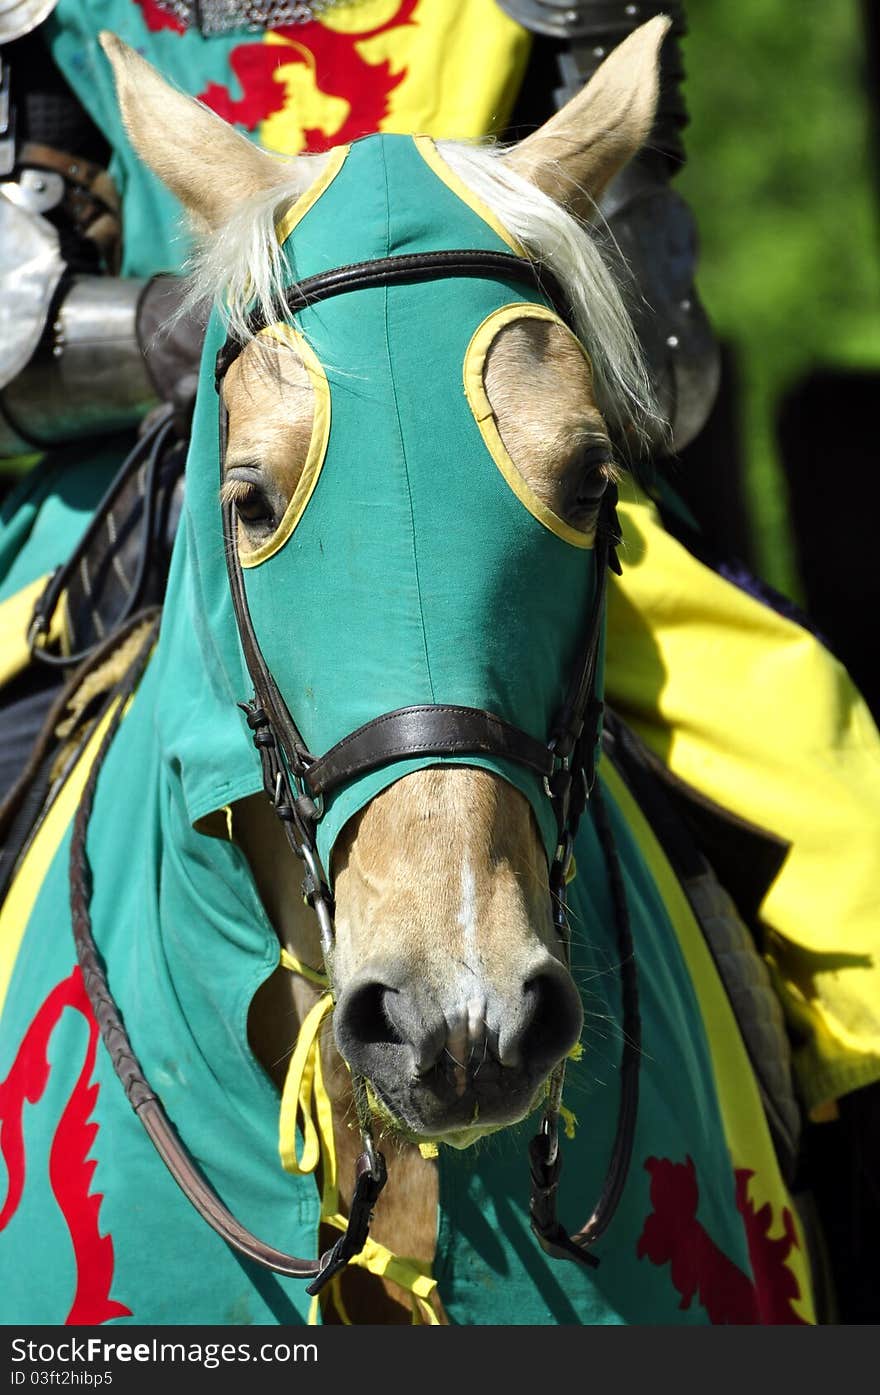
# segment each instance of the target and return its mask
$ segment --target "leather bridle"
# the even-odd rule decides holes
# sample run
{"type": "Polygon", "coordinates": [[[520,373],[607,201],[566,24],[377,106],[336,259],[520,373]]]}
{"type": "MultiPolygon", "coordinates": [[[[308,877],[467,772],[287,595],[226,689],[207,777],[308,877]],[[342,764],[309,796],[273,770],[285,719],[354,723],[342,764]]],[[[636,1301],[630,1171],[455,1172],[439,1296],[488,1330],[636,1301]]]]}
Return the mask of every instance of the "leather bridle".
{"type": "MultiPolygon", "coordinates": [[[[557,839],[549,874],[553,922],[569,968],[566,886],[578,825],[589,801],[606,861],[617,928],[623,999],[623,1042],[621,1100],[611,1160],[598,1203],[586,1224],[573,1235],[564,1230],[555,1213],[562,1157],[557,1140],[565,1061],[551,1075],[540,1130],[529,1146],[531,1182],[530,1224],[543,1249],[552,1256],[597,1265],[589,1249],[607,1228],[623,1189],[631,1157],[637,1108],[640,1025],[635,960],[622,875],[609,822],[595,777],[603,706],[596,693],[608,569],[617,570],[616,490],[609,484],[601,506],[595,547],[597,576],[593,602],[573,674],[549,736],[544,742],[487,710],[447,704],[422,704],[384,713],[355,730],[320,755],[310,752],[264,659],[250,616],[238,547],[236,514],[231,502],[223,506],[224,543],[233,611],[254,695],[241,705],[260,757],[264,788],[295,856],[304,864],[303,895],[317,915],[326,966],[332,962],[335,911],[332,891],[318,852],[316,833],[325,798],[352,779],[397,760],[415,756],[491,755],[523,766],[541,778],[556,821],[557,839]]],[[[366,1082],[354,1072],[352,1078],[362,1140],[348,1229],[317,1261],[284,1255],[253,1236],[232,1217],[184,1149],[137,1064],[94,950],[88,908],[85,833],[99,767],[117,725],[113,722],[90,775],[71,849],[71,883],[77,946],[89,990],[100,1007],[98,1022],[130,1099],[173,1175],[203,1217],[238,1251],[275,1272],[313,1280],[306,1289],[314,1295],[364,1247],[374,1204],[386,1180],[385,1163],[373,1140],[366,1082]]],[[[520,256],[477,249],[388,257],[334,269],[291,285],[275,309],[279,322],[322,299],[362,289],[444,277],[494,276],[538,287],[567,322],[571,319],[564,297],[546,269],[520,256]]],[[[228,421],[221,388],[224,376],[245,345],[229,338],[217,354],[215,379],[220,405],[220,468],[224,469],[228,421]]],[[[247,325],[252,335],[271,322],[254,314],[247,325]]]]}

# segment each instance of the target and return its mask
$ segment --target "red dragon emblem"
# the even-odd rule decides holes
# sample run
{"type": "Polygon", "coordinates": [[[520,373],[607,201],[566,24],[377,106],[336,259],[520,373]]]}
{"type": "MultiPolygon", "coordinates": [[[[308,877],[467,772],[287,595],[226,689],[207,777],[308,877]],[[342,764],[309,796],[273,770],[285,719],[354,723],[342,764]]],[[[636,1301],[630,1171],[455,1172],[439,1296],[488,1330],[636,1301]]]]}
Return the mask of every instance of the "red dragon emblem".
{"type": "Polygon", "coordinates": [[[84,1018],[90,1030],[84,1062],[57,1126],[49,1154],[49,1182],[70,1235],[76,1264],[76,1288],[65,1325],[98,1325],[113,1317],[131,1316],[131,1310],[109,1296],[115,1270],[112,1237],[99,1233],[101,1195],[89,1192],[96,1165],[88,1156],[99,1127],[89,1121],[100,1087],[91,1081],[99,1035],[78,967],[52,990],[28,1028],[7,1078],[0,1085],[0,1148],[8,1176],[7,1196],[0,1215],[0,1231],[4,1230],[16,1212],[24,1190],[26,1167],[23,1125],[24,1104],[36,1105],[44,1094],[50,1075],[48,1052],[51,1037],[65,1009],[73,1009],[84,1018]]]}
{"type": "Polygon", "coordinates": [[[650,1157],[644,1165],[652,1177],[650,1195],[654,1212],[647,1218],[636,1250],[640,1259],[646,1257],[657,1265],[669,1265],[672,1283],[681,1297],[680,1308],[687,1309],[695,1297],[707,1312],[713,1324],[756,1325],[804,1324],[792,1305],[800,1295],[798,1280],[785,1261],[798,1242],[791,1211],[783,1209],[783,1235],[774,1239],[768,1235],[774,1217],[769,1203],[756,1210],[747,1193],[752,1172],[743,1168],[735,1171],[735,1201],[745,1226],[754,1280],[731,1262],[696,1218],[699,1190],[695,1166],[689,1156],[684,1163],[650,1157]]]}
{"type": "MultiPolygon", "coordinates": [[[[394,14],[382,24],[358,32],[340,32],[314,21],[293,26],[283,26],[270,31],[276,42],[247,41],[232,49],[227,60],[242,93],[237,99],[225,85],[210,81],[198,98],[226,120],[252,131],[263,121],[285,107],[285,86],[275,78],[279,68],[301,63],[311,68],[317,89],[326,96],[346,99],[349,111],[336,130],[330,133],[313,127],[304,131],[305,151],[320,152],[377,131],[389,110],[389,96],[407,76],[406,68],[394,73],[388,61],[370,64],[357,48],[365,41],[410,24],[419,0],[401,0],[394,14]]],[[[167,29],[183,33],[183,25],[156,0],[138,0],[147,28],[153,31],[167,29]]]]}

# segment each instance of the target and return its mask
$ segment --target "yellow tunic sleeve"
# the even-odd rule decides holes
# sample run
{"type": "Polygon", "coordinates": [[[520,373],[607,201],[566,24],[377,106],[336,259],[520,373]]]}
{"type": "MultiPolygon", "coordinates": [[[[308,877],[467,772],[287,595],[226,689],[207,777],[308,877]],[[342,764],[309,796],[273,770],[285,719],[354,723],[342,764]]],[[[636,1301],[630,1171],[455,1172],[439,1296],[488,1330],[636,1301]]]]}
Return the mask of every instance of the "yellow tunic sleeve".
{"type": "Polygon", "coordinates": [[[610,702],[676,774],[722,806],[790,843],[790,851],[760,910],[766,933],[764,951],[793,1029],[798,1082],[808,1109],[880,1079],[880,736],[866,706],[841,664],[807,631],[758,602],[693,558],[663,527],[654,506],[640,495],[621,504],[623,576],[613,579],[609,605],[606,691],[610,702]]]}

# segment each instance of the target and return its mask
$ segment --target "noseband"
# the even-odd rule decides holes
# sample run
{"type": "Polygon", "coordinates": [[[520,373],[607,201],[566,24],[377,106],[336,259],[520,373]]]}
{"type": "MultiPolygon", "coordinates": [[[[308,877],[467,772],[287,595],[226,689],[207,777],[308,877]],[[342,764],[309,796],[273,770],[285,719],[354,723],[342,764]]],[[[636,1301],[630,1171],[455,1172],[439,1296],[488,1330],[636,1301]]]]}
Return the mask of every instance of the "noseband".
{"type": "MultiPolygon", "coordinates": [[[[562,1163],[557,1137],[565,1061],[552,1072],[540,1130],[529,1146],[531,1182],[530,1225],[546,1253],[593,1266],[599,1262],[589,1249],[607,1228],[622,1192],[631,1157],[637,1107],[640,1024],[634,953],[622,875],[609,822],[595,778],[603,705],[597,696],[597,678],[608,569],[619,571],[615,487],[609,484],[603,497],[596,537],[596,587],[574,671],[547,739],[542,741],[487,710],[448,704],[420,704],[383,714],[354,730],[321,755],[310,752],[264,659],[250,616],[238,548],[236,514],[231,502],[223,507],[223,533],[233,611],[254,694],[242,707],[261,761],[264,788],[295,855],[303,863],[303,895],[318,917],[325,962],[330,965],[334,943],[335,901],[317,849],[316,831],[326,797],[354,778],[406,757],[488,755],[516,763],[540,777],[556,822],[556,847],[549,874],[552,919],[569,968],[566,886],[578,824],[589,802],[607,866],[618,936],[624,1014],[621,1100],[610,1164],[597,1205],[584,1227],[570,1236],[556,1218],[556,1200],[562,1163]]],[[[385,1161],[373,1142],[366,1081],[351,1073],[362,1140],[348,1230],[316,1261],[286,1256],[253,1236],[231,1216],[187,1154],[138,1067],[94,953],[86,897],[76,897],[74,922],[78,951],[101,1006],[102,1031],[130,1099],[172,1174],[201,1215],[238,1251],[275,1272],[312,1280],[306,1291],[314,1295],[364,1247],[372,1211],[386,1179],[385,1161]]],[[[291,285],[276,308],[279,321],[326,298],[362,289],[449,277],[499,276],[538,287],[568,323],[572,317],[558,285],[545,269],[520,256],[482,250],[461,250],[388,257],[334,269],[291,285]]],[[[220,404],[220,465],[222,482],[228,425],[221,389],[225,374],[245,345],[228,338],[216,358],[215,381],[220,404]]],[[[81,838],[74,837],[71,858],[72,890],[82,891],[82,877],[74,888],[74,853],[82,857],[89,809],[80,809],[81,838]]],[[[246,328],[254,335],[270,322],[253,314],[246,328]]],[[[102,749],[87,787],[93,795],[102,749]]]]}

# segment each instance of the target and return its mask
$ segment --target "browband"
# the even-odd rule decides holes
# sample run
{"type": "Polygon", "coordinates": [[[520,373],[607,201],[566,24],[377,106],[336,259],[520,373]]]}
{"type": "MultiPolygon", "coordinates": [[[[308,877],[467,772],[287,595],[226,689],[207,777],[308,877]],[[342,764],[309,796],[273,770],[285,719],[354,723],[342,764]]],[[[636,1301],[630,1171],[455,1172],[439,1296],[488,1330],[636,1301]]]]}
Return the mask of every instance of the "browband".
{"type": "MultiPolygon", "coordinates": [[[[276,303],[278,321],[323,300],[352,291],[423,281],[439,276],[485,277],[490,271],[529,284],[546,296],[563,320],[570,325],[572,316],[568,301],[555,277],[547,268],[524,257],[509,253],[478,249],[465,249],[391,256],[335,268],[298,281],[286,289],[276,303]]],[[[224,376],[248,341],[229,336],[217,355],[215,366],[215,384],[218,390],[224,376]]],[[[255,310],[246,320],[247,335],[256,335],[268,323],[261,311],[255,310]]]]}

